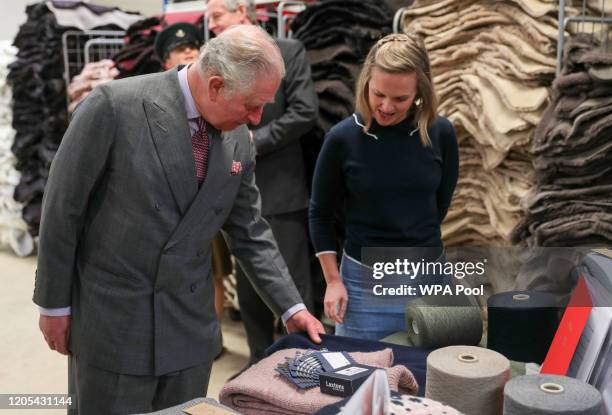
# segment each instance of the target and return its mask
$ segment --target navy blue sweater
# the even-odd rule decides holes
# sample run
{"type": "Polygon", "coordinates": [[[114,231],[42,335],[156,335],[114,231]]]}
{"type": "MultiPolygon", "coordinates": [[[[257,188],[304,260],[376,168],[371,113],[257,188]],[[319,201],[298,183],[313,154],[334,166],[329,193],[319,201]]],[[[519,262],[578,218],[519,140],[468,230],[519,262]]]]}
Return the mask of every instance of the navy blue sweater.
{"type": "Polygon", "coordinates": [[[369,134],[363,132],[360,119],[356,114],[343,120],[328,132],[316,164],[309,213],[311,235],[316,252],[336,251],[336,241],[334,228],[334,212],[344,202],[346,236],[345,249],[348,254],[357,259],[361,259],[361,247],[442,247],[440,225],[448,210],[458,178],[458,147],[455,133],[451,124],[446,118],[438,117],[428,130],[433,147],[424,147],[412,116],[394,126],[382,127],[374,122],[369,134]]]}

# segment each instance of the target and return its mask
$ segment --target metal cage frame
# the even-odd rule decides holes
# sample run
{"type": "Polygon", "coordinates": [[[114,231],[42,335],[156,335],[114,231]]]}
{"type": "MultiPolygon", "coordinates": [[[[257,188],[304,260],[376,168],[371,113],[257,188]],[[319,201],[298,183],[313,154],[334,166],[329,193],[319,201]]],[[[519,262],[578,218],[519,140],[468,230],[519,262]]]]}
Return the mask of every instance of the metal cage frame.
{"type": "Polygon", "coordinates": [[[124,38],[126,31],[94,30],[85,31],[75,30],[70,30],[62,33],[62,49],[64,69],[63,77],[67,88],[73,77],[81,72],[85,64],[98,60],[109,58],[115,53],[122,49],[125,44],[124,38]],[[98,58],[92,60],[95,55],[98,58]]]}

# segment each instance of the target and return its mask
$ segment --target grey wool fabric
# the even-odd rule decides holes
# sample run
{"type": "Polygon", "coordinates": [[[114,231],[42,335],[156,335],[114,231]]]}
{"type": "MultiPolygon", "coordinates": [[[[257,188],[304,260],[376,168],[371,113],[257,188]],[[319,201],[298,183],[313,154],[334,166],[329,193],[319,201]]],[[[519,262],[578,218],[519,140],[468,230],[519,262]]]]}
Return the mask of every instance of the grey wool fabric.
{"type": "Polygon", "coordinates": [[[567,44],[564,51],[562,72],[553,83],[552,100],[535,132],[532,146],[533,162],[537,184],[524,201],[528,212],[512,232],[512,238],[514,242],[527,241],[530,245],[549,246],[575,246],[589,244],[609,244],[612,240],[612,205],[610,198],[612,187],[612,143],[609,138],[612,131],[612,81],[593,74],[603,74],[612,69],[612,61],[609,56],[599,51],[597,38],[589,35],[574,36],[567,44]]]}
{"type": "Polygon", "coordinates": [[[354,88],[363,61],[372,45],[379,39],[392,32],[392,24],[393,12],[385,2],[374,0],[328,0],[323,2],[314,2],[308,5],[305,10],[298,14],[292,24],[293,37],[301,41],[305,46],[307,59],[311,66],[313,82],[318,96],[319,108],[316,127],[302,141],[307,162],[307,174],[311,175],[324,135],[331,127],[354,112],[354,88]]]}

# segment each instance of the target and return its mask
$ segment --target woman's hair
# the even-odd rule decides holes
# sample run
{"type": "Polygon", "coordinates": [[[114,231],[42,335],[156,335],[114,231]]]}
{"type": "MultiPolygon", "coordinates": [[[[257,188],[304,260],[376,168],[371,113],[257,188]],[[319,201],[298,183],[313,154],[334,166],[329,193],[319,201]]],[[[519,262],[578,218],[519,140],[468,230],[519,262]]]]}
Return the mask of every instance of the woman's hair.
{"type": "Polygon", "coordinates": [[[431,141],[427,131],[429,124],[435,121],[438,103],[431,76],[429,58],[423,40],[414,34],[391,34],[379,40],[371,49],[363,65],[356,87],[356,110],[363,118],[364,124],[363,131],[367,133],[372,124],[372,110],[369,104],[369,83],[371,79],[373,69],[377,68],[388,73],[416,73],[417,83],[417,92],[413,104],[416,110],[415,114],[423,146],[431,146],[431,141]]]}

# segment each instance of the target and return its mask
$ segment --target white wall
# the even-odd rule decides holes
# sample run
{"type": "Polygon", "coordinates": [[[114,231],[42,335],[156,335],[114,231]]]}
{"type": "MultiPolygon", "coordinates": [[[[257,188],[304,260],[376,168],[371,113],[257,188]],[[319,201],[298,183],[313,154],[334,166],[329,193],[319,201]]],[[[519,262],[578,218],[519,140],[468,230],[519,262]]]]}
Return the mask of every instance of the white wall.
{"type": "Polygon", "coordinates": [[[3,1],[0,7],[0,40],[13,40],[18,30],[19,26],[25,22],[27,18],[25,11],[26,5],[36,3],[31,0],[12,0],[10,1],[3,1]]]}
{"type": "MultiPolygon", "coordinates": [[[[17,33],[19,26],[25,22],[27,18],[25,11],[27,5],[38,2],[35,0],[0,0],[0,40],[13,40],[17,33]]],[[[162,9],[162,0],[92,0],[88,3],[118,7],[127,11],[135,11],[147,16],[161,13],[162,9]]]]}

